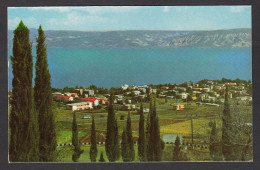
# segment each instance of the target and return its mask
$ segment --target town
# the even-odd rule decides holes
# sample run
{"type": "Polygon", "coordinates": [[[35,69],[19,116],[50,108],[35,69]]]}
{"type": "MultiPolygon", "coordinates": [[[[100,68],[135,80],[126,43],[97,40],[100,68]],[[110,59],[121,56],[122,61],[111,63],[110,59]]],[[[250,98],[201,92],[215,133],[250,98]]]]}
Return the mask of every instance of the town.
{"type": "MultiPolygon", "coordinates": [[[[117,110],[130,110],[135,111],[141,108],[136,106],[136,102],[137,103],[149,101],[149,97],[151,94],[156,95],[156,99],[157,98],[165,99],[165,101],[170,100],[182,101],[187,102],[195,102],[199,105],[206,105],[219,107],[220,105],[224,103],[224,99],[225,87],[226,85],[230,87],[229,98],[233,98],[242,101],[246,102],[248,104],[252,104],[252,98],[251,94],[252,88],[252,83],[249,81],[242,81],[238,79],[233,81],[223,78],[222,81],[206,80],[199,81],[198,83],[189,82],[185,82],[182,84],[149,85],[135,86],[137,85],[130,85],[125,84],[118,88],[114,88],[115,98],[114,102],[117,110]]],[[[78,110],[92,109],[96,109],[101,108],[102,105],[106,105],[108,102],[108,98],[111,94],[102,93],[102,91],[99,91],[97,87],[93,86],[91,90],[91,88],[88,89],[70,88],[70,91],[65,91],[60,89],[60,91],[55,91],[53,94],[55,101],[67,103],[66,108],[73,111],[78,110]]],[[[174,110],[181,110],[185,108],[185,106],[178,103],[172,106],[174,110]]],[[[144,113],[149,112],[149,108],[144,109],[144,113]]]]}

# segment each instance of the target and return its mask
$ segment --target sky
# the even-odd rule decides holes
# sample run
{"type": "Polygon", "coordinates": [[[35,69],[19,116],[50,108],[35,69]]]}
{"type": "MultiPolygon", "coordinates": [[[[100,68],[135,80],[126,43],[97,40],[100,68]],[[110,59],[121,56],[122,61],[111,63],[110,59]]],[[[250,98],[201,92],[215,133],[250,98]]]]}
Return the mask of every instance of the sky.
{"type": "Polygon", "coordinates": [[[44,30],[70,30],[93,31],[125,30],[213,30],[239,28],[251,28],[251,6],[111,6],[73,7],[8,7],[8,29],[11,30],[15,29],[21,19],[28,28],[38,28],[41,24],[44,30]]]}

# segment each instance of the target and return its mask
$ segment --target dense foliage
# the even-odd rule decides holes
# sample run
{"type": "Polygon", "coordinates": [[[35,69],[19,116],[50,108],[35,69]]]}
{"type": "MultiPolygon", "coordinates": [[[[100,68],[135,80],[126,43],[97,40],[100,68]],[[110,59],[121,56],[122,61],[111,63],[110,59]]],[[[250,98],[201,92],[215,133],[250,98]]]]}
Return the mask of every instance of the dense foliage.
{"type": "Polygon", "coordinates": [[[96,162],[97,152],[98,152],[97,147],[96,135],[95,124],[94,115],[92,119],[91,135],[91,143],[90,152],[90,156],[91,162],[96,162]]]}
{"type": "Polygon", "coordinates": [[[156,113],[156,100],[155,98],[151,98],[150,105],[150,120],[148,132],[149,134],[148,142],[147,151],[147,157],[148,161],[161,161],[163,146],[164,146],[160,137],[160,132],[159,121],[158,117],[156,113]]]}
{"type": "Polygon", "coordinates": [[[141,102],[140,112],[139,127],[139,131],[138,146],[138,154],[140,161],[146,161],[146,139],[144,123],[145,120],[143,110],[143,105],[141,102]]]}
{"type": "Polygon", "coordinates": [[[31,47],[31,43],[29,37],[29,29],[25,26],[22,20],[14,31],[13,46],[13,56],[11,56],[11,61],[13,70],[12,91],[11,110],[9,122],[10,130],[9,158],[11,162],[30,162],[39,161],[39,138],[37,117],[34,106],[33,95],[32,81],[33,71],[33,64],[31,47]]]}
{"type": "Polygon", "coordinates": [[[57,144],[56,140],[55,125],[54,116],[52,110],[52,99],[51,78],[50,73],[48,67],[47,55],[45,39],[46,37],[41,25],[38,30],[37,46],[36,47],[37,51],[36,62],[36,72],[34,92],[34,97],[36,108],[38,114],[39,132],[40,136],[39,145],[40,157],[40,161],[48,162],[51,161],[55,161],[56,152],[55,154],[57,144]]]}
{"type": "Polygon", "coordinates": [[[108,108],[108,112],[107,125],[107,129],[105,147],[107,156],[109,161],[112,162],[113,162],[119,159],[119,147],[118,134],[118,130],[117,121],[115,116],[114,107],[114,96],[111,92],[108,108]]]}
{"type": "Polygon", "coordinates": [[[80,156],[83,152],[83,150],[81,150],[80,145],[78,138],[78,128],[76,120],[76,114],[77,113],[73,112],[73,116],[72,131],[72,144],[74,147],[74,153],[72,157],[72,159],[74,162],[78,162],[78,160],[80,156]]]}

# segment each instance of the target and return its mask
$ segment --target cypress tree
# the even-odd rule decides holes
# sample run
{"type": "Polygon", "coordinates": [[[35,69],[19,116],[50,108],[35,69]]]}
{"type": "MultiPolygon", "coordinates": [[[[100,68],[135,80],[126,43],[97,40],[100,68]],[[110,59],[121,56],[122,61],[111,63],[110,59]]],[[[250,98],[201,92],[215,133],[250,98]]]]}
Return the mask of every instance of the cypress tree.
{"type": "Polygon", "coordinates": [[[14,31],[13,46],[13,56],[11,56],[11,61],[13,70],[12,91],[11,111],[9,120],[10,134],[9,157],[10,161],[13,162],[19,161],[20,162],[29,162],[39,161],[39,138],[37,117],[34,106],[33,95],[32,81],[33,71],[33,62],[32,58],[31,45],[29,37],[29,29],[25,26],[22,20],[14,31]]]}
{"type": "Polygon", "coordinates": [[[152,99],[150,103],[154,103],[153,106],[153,108],[150,115],[150,121],[149,136],[147,156],[148,161],[161,161],[162,154],[162,150],[164,146],[164,144],[160,141],[162,141],[160,137],[160,133],[159,120],[156,111],[156,100],[154,99],[152,99]]]}
{"type": "Polygon", "coordinates": [[[210,153],[212,160],[216,161],[220,161],[221,159],[221,152],[220,154],[221,149],[218,145],[218,140],[217,133],[216,122],[210,122],[209,125],[211,128],[210,142],[210,146],[209,147],[210,153]]]}
{"type": "Polygon", "coordinates": [[[90,156],[91,162],[96,162],[97,152],[97,144],[96,137],[95,124],[94,117],[93,115],[92,121],[91,136],[91,143],[90,152],[90,156]]]}
{"type": "Polygon", "coordinates": [[[177,136],[175,142],[175,146],[173,152],[173,161],[181,161],[181,153],[180,140],[179,136],[177,136]]]}
{"type": "Polygon", "coordinates": [[[111,92],[108,108],[107,128],[105,147],[107,156],[109,161],[112,162],[113,162],[119,159],[119,149],[118,132],[117,121],[115,117],[114,106],[114,96],[111,92]]]}
{"type": "Polygon", "coordinates": [[[83,152],[83,150],[81,150],[80,145],[78,138],[78,131],[76,119],[76,115],[74,111],[73,113],[73,117],[72,130],[72,144],[74,147],[74,153],[72,157],[72,159],[74,162],[78,162],[78,160],[80,156],[83,152]]]}
{"type": "Polygon", "coordinates": [[[224,157],[226,161],[230,161],[234,160],[234,153],[232,141],[233,135],[236,135],[231,131],[233,131],[232,122],[233,124],[232,118],[230,105],[228,95],[228,86],[226,86],[226,90],[225,97],[224,107],[222,119],[222,152],[224,157]]]}
{"type": "Polygon", "coordinates": [[[131,122],[130,111],[128,112],[127,123],[126,128],[127,140],[127,144],[129,147],[129,151],[128,149],[129,153],[129,161],[134,161],[135,157],[134,145],[132,133],[131,122]]]}
{"type": "Polygon", "coordinates": [[[36,108],[37,114],[38,112],[39,134],[40,138],[39,142],[40,160],[46,162],[51,161],[55,161],[55,154],[57,143],[56,139],[55,126],[54,116],[52,110],[52,95],[51,82],[51,78],[48,67],[47,55],[46,48],[45,38],[46,38],[45,34],[41,26],[40,26],[38,30],[37,46],[36,47],[37,51],[36,62],[36,72],[34,92],[34,96],[36,108]]]}
{"type": "Polygon", "coordinates": [[[129,158],[129,156],[128,156],[129,150],[129,146],[127,144],[127,136],[125,128],[124,127],[122,134],[121,148],[121,152],[122,160],[125,162],[129,161],[128,157],[129,158]]]}
{"type": "Polygon", "coordinates": [[[160,133],[159,120],[158,116],[156,112],[156,100],[154,100],[154,111],[153,109],[154,113],[154,139],[155,137],[154,143],[155,141],[154,146],[155,146],[154,149],[154,160],[157,161],[161,161],[162,154],[162,150],[164,146],[164,142],[163,144],[162,141],[160,137],[160,133]]]}
{"type": "Polygon", "coordinates": [[[139,131],[138,146],[138,154],[140,161],[146,161],[146,142],[145,137],[146,137],[145,133],[144,124],[144,119],[145,121],[143,110],[143,105],[141,102],[140,112],[139,127],[139,131]]]}
{"type": "Polygon", "coordinates": [[[148,149],[149,146],[150,132],[149,133],[150,129],[150,112],[148,112],[146,119],[146,124],[145,139],[145,150],[146,160],[148,160],[149,152],[149,147],[148,149]]]}
{"type": "Polygon", "coordinates": [[[100,162],[105,162],[105,160],[103,154],[103,150],[100,155],[99,163],[100,162]]]}

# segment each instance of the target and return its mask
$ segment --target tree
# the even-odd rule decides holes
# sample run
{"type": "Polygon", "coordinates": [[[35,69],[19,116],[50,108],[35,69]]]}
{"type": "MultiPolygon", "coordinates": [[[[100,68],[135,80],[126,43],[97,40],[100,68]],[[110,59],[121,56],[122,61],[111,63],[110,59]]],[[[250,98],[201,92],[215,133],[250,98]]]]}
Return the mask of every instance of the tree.
{"type": "Polygon", "coordinates": [[[51,82],[51,78],[48,67],[47,55],[46,48],[45,38],[46,38],[45,34],[41,26],[40,26],[38,30],[37,46],[36,47],[37,51],[36,62],[36,72],[34,92],[34,97],[36,108],[37,114],[38,112],[39,134],[40,138],[39,142],[40,160],[41,161],[47,162],[51,161],[55,161],[56,149],[57,143],[56,139],[55,126],[54,116],[52,110],[52,95],[51,82]]]}
{"type": "Polygon", "coordinates": [[[32,78],[33,74],[33,62],[32,58],[31,45],[29,37],[29,29],[25,26],[22,20],[14,31],[13,46],[13,56],[11,56],[11,61],[13,70],[12,91],[11,110],[9,122],[10,132],[9,158],[11,162],[32,162],[39,161],[39,138],[37,116],[35,110],[33,98],[32,78]]]}
{"type": "Polygon", "coordinates": [[[130,153],[128,155],[129,161],[134,161],[135,157],[134,145],[132,133],[131,123],[130,110],[128,113],[127,121],[126,130],[127,140],[127,144],[129,148],[128,152],[130,153]]]}
{"type": "MultiPolygon", "coordinates": [[[[235,134],[233,134],[233,123],[231,111],[228,95],[229,92],[228,87],[229,86],[226,86],[226,90],[225,97],[224,107],[222,119],[223,123],[222,124],[222,151],[226,161],[230,161],[235,160],[235,158],[234,151],[235,147],[232,143],[232,139],[235,134]]],[[[225,81],[224,77],[222,80],[223,81],[225,81]]]]}
{"type": "Polygon", "coordinates": [[[154,99],[152,98],[150,102],[150,108],[154,108],[152,110],[150,109],[150,119],[149,132],[147,156],[148,161],[161,161],[162,154],[162,150],[163,144],[161,143],[160,132],[159,121],[158,117],[156,113],[156,99],[154,99]]]}
{"type": "Polygon", "coordinates": [[[103,150],[100,155],[99,163],[100,162],[105,162],[105,160],[103,154],[103,150]]]}
{"type": "Polygon", "coordinates": [[[124,127],[122,134],[121,148],[121,152],[122,160],[125,162],[129,161],[128,160],[129,146],[127,144],[127,137],[125,128],[124,127]]]}
{"type": "Polygon", "coordinates": [[[108,107],[108,112],[107,125],[107,129],[105,147],[107,156],[110,162],[113,162],[119,159],[119,147],[118,134],[118,130],[117,121],[115,117],[114,106],[114,96],[112,92],[110,95],[110,99],[108,107]]]}
{"type": "Polygon", "coordinates": [[[221,161],[222,159],[221,147],[219,145],[220,141],[219,143],[217,132],[216,122],[210,122],[209,125],[211,128],[210,141],[210,145],[209,147],[210,153],[212,160],[217,161],[221,161]]]}
{"type": "Polygon", "coordinates": [[[177,136],[175,142],[175,146],[173,152],[173,161],[181,161],[181,153],[180,140],[179,136],[177,136]]]}
{"type": "Polygon", "coordinates": [[[143,105],[141,102],[140,112],[139,127],[139,131],[138,146],[138,154],[140,161],[145,161],[146,159],[146,142],[145,137],[146,137],[145,133],[144,124],[144,119],[145,121],[143,110],[143,105]]]}
{"type": "MultiPolygon", "coordinates": [[[[145,144],[145,150],[146,154],[145,152],[146,158],[148,161],[149,153],[149,146],[150,132],[150,111],[149,111],[147,115],[146,123],[146,127],[145,138],[146,139],[145,144]]],[[[151,111],[151,102],[150,104],[150,109],[151,111]]]]}
{"type": "Polygon", "coordinates": [[[97,145],[96,136],[95,125],[94,116],[92,117],[92,121],[91,136],[91,143],[90,152],[90,156],[91,162],[96,162],[97,152],[97,145]]]}
{"type": "Polygon", "coordinates": [[[78,131],[76,119],[76,115],[74,111],[73,113],[73,117],[72,130],[72,144],[74,147],[74,153],[72,157],[72,159],[74,162],[78,162],[78,160],[80,156],[83,152],[83,150],[81,150],[80,145],[78,138],[78,131]]]}

